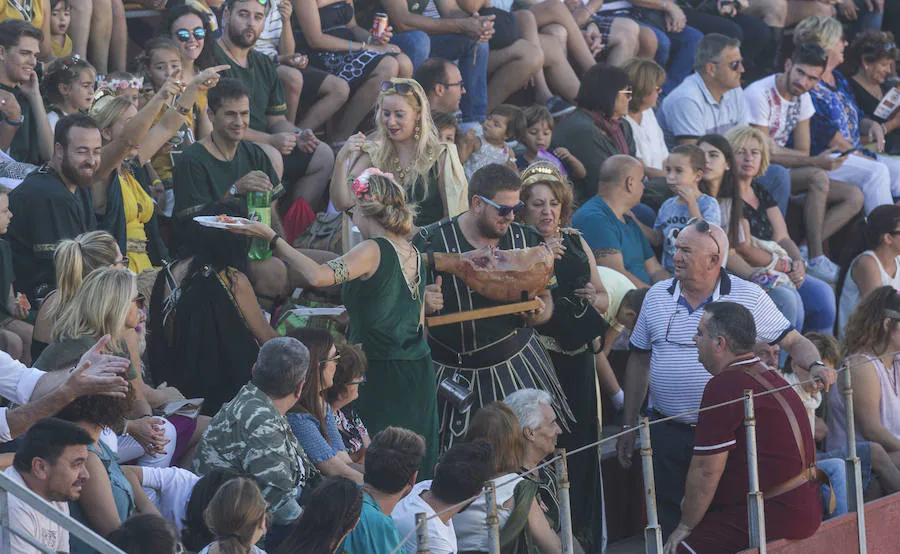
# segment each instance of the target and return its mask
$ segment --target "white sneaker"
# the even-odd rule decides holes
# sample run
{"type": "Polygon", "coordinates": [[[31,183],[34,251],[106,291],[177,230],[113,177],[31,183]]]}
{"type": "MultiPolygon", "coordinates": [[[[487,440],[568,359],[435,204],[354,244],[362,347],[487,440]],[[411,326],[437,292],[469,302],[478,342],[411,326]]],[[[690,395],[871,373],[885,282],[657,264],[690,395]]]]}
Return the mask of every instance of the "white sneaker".
{"type": "Polygon", "coordinates": [[[800,245],[802,246],[798,246],[798,248],[801,254],[803,260],[808,261],[809,259],[808,246],[806,245],[800,245]]]}
{"type": "Polygon", "coordinates": [[[839,278],[840,272],[840,267],[825,256],[825,255],[821,255],[807,263],[807,273],[832,285],[836,284],[839,278]]]}

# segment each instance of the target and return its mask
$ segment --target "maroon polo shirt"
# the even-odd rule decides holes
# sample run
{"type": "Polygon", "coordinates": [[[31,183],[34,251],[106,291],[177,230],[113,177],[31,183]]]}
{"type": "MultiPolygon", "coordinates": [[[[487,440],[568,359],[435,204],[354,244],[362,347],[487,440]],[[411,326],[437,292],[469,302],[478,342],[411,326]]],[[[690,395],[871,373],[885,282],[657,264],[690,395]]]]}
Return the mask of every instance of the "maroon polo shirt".
{"type": "MultiPolygon", "coordinates": [[[[727,462],[708,513],[685,542],[695,552],[732,552],[748,546],[747,497],[749,487],[744,405],[740,402],[700,413],[696,430],[694,456],[728,453],[727,462]]],[[[773,394],[755,398],[756,432],[760,489],[765,492],[792,478],[804,469],[788,418],[773,394]]],[[[810,482],[765,502],[767,540],[780,538],[799,539],[812,535],[821,523],[822,512],[817,483],[810,482]]],[[[742,397],[746,388],[757,393],[765,392],[765,387],[743,371],[746,367],[756,371],[775,388],[789,385],[780,375],[766,367],[754,356],[748,355],[737,362],[728,370],[712,378],[706,386],[702,399],[701,408],[742,397]]],[[[804,406],[793,389],[780,391],[797,419],[809,466],[815,462],[815,445],[804,406]]]]}

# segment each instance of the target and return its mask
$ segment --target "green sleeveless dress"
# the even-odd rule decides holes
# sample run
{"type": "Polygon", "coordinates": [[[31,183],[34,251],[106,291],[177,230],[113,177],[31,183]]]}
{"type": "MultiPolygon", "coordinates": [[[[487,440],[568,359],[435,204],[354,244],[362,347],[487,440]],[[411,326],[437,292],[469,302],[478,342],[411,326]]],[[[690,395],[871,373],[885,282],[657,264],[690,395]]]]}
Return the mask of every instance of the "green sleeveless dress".
{"type": "Polygon", "coordinates": [[[371,436],[389,426],[404,427],[422,435],[426,442],[426,453],[420,469],[420,479],[430,479],[438,453],[438,428],[436,383],[430,350],[420,326],[420,315],[426,281],[425,265],[421,264],[417,298],[413,298],[401,268],[397,253],[390,241],[384,238],[375,238],[382,257],[378,268],[369,280],[356,279],[343,284],[342,295],[351,322],[349,342],[362,345],[368,360],[366,379],[356,403],[361,417],[371,436]]]}

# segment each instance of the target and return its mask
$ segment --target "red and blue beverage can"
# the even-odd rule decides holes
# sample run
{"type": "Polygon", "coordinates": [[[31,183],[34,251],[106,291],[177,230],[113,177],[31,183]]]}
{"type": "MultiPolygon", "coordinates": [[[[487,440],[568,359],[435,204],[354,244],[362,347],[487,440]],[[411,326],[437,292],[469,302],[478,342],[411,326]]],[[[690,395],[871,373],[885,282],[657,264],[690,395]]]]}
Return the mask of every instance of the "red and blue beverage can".
{"type": "Polygon", "coordinates": [[[378,12],[375,15],[371,32],[372,37],[378,40],[382,40],[387,29],[388,25],[388,17],[386,13],[378,12]]]}

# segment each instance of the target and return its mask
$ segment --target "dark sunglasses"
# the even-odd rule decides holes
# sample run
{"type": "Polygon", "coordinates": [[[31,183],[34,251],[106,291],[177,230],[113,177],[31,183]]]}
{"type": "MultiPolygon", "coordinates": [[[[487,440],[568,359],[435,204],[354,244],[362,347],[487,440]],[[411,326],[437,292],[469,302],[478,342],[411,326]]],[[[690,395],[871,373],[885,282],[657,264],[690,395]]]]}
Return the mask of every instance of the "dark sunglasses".
{"type": "Polygon", "coordinates": [[[367,382],[366,378],[365,377],[361,377],[363,378],[353,381],[350,382],[349,385],[361,385],[367,382]]]}
{"type": "Polygon", "coordinates": [[[190,41],[192,35],[195,40],[199,41],[204,39],[206,35],[206,30],[202,27],[196,27],[191,31],[184,29],[180,29],[176,32],[176,36],[178,40],[182,42],[186,42],[190,41]]]}
{"type": "MultiPolygon", "coordinates": [[[[732,70],[736,72],[741,65],[742,65],[743,59],[739,59],[732,62],[726,64],[724,64],[732,70]]],[[[721,61],[717,63],[725,63],[721,61]]]]}
{"type": "Polygon", "coordinates": [[[393,92],[404,95],[412,94],[413,88],[409,82],[402,82],[382,81],[381,86],[381,92],[384,93],[393,92]]]}
{"type": "Polygon", "coordinates": [[[126,268],[130,265],[130,260],[127,256],[123,256],[121,259],[113,263],[113,265],[121,267],[126,268]]]}
{"type": "Polygon", "coordinates": [[[504,206],[496,203],[480,195],[475,195],[480,199],[497,210],[500,217],[506,217],[511,214],[516,214],[525,206],[524,202],[520,201],[517,205],[513,206],[504,206]]]}
{"type": "MultiPolygon", "coordinates": [[[[709,224],[706,220],[701,220],[695,217],[690,219],[687,223],[685,228],[692,225],[701,233],[705,233],[712,239],[716,246],[717,250],[717,254],[721,254],[721,249],[718,242],[711,231],[711,228],[709,224]]],[[[673,231],[673,238],[677,238],[679,234],[683,229],[673,231]]]]}

